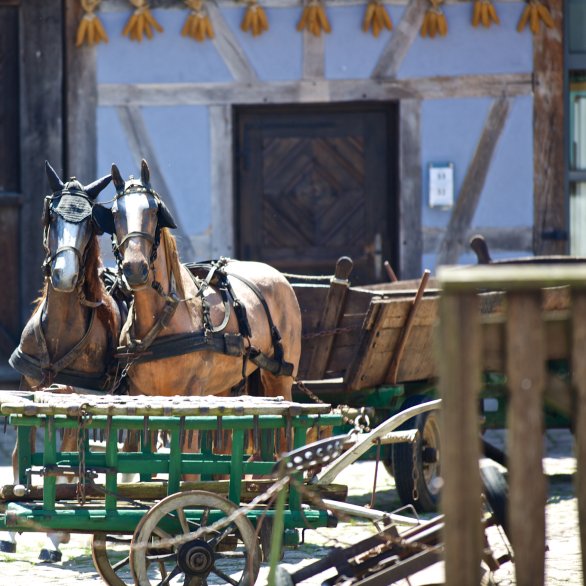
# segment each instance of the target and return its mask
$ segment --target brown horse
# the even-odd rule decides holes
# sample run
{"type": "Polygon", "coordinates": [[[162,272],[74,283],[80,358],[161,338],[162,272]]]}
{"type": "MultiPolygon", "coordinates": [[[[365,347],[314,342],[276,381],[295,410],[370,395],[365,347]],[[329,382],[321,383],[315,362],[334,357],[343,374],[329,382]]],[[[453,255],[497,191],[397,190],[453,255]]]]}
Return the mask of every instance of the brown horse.
{"type": "MultiPolygon", "coordinates": [[[[106,290],[99,275],[101,264],[99,245],[92,217],[93,204],[99,193],[107,186],[112,178],[108,175],[85,187],[74,178],[64,183],[50,165],[46,162],[46,170],[52,194],[46,197],[43,215],[43,240],[46,256],[43,266],[45,277],[43,290],[31,317],[23,329],[19,345],[10,357],[10,364],[23,375],[23,387],[42,389],[54,383],[94,390],[107,390],[110,383],[107,371],[113,360],[121,325],[118,307],[106,290]]],[[[62,451],[77,451],[77,438],[74,430],[64,435],[62,451]]],[[[57,545],[53,539],[54,548],[41,551],[41,559],[52,562],[61,558],[57,545]]],[[[16,483],[18,478],[16,445],[13,455],[13,466],[16,483]]],[[[13,540],[3,547],[14,550],[13,540]]]]}
{"type": "Polygon", "coordinates": [[[274,268],[262,263],[228,260],[211,268],[207,276],[195,276],[179,262],[175,241],[169,231],[176,224],[159,196],[151,187],[148,165],[143,159],[140,179],[123,180],[117,167],[112,165],[112,177],[117,193],[111,210],[97,205],[95,216],[102,230],[113,234],[113,244],[120,268],[133,293],[134,300],[121,336],[127,358],[131,394],[160,395],[210,395],[227,394],[259,367],[263,396],[282,396],[290,401],[292,382],[297,370],[301,347],[301,316],[295,293],[286,279],[274,268]],[[217,275],[226,275],[222,281],[228,292],[224,294],[213,284],[218,282],[217,275]]]}

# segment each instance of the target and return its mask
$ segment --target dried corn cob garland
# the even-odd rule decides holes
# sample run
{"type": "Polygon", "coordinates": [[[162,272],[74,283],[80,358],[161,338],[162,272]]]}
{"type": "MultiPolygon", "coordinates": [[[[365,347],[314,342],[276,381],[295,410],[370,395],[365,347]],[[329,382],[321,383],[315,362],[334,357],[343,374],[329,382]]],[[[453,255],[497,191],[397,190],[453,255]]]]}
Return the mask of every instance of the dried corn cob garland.
{"type": "Polygon", "coordinates": [[[554,22],[547,7],[538,0],[527,0],[527,4],[523,12],[517,27],[517,31],[521,32],[529,21],[530,30],[534,34],[538,33],[540,28],[540,19],[549,28],[554,28],[554,22]]]}
{"type": "Polygon", "coordinates": [[[492,23],[496,24],[500,24],[500,20],[497,14],[492,0],[475,0],[473,11],[472,26],[477,27],[480,23],[485,27],[490,27],[492,23]]]}
{"type": "Polygon", "coordinates": [[[309,0],[304,7],[304,9],[300,20],[297,25],[297,30],[301,31],[305,29],[316,36],[320,36],[322,30],[327,33],[331,32],[331,27],[326,14],[324,5],[321,0],[309,0]]]}
{"type": "Polygon", "coordinates": [[[128,36],[130,40],[141,42],[144,36],[151,40],[153,36],[153,29],[160,33],[163,32],[163,29],[153,16],[150,10],[147,0],[130,0],[131,4],[135,7],[134,11],[123,30],[123,35],[128,36]]]}
{"type": "Polygon", "coordinates": [[[370,0],[367,5],[363,21],[362,28],[364,32],[368,32],[369,29],[372,29],[372,34],[376,37],[378,37],[381,31],[385,28],[388,30],[392,30],[392,22],[384,4],[379,0],[370,0]]]}
{"type": "Polygon", "coordinates": [[[441,7],[444,0],[430,0],[430,5],[425,14],[420,32],[421,36],[424,37],[428,36],[434,38],[438,34],[441,36],[445,36],[448,30],[447,21],[441,7]]]}
{"type": "Polygon", "coordinates": [[[266,13],[263,7],[255,0],[248,0],[248,5],[245,11],[243,19],[241,23],[241,30],[245,32],[250,32],[254,36],[258,36],[269,29],[268,21],[266,13]]]}
{"type": "Polygon", "coordinates": [[[212,23],[207,10],[202,0],[185,0],[185,3],[191,11],[186,20],[181,32],[181,36],[188,36],[199,42],[203,42],[207,39],[213,39],[215,35],[212,23]]]}
{"type": "Polygon", "coordinates": [[[95,11],[98,7],[101,0],[80,0],[81,5],[85,13],[81,20],[77,30],[76,41],[76,46],[79,47],[84,44],[91,46],[100,42],[108,43],[108,37],[100,20],[95,11]]]}

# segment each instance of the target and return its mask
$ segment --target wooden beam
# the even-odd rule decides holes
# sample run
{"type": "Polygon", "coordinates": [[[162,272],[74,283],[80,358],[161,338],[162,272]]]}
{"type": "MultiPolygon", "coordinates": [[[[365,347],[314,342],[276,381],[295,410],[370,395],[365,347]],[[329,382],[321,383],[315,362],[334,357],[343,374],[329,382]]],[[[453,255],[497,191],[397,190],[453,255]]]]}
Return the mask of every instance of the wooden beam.
{"type": "Polygon", "coordinates": [[[211,180],[211,202],[212,208],[211,247],[212,258],[216,258],[220,256],[233,256],[235,249],[235,233],[233,171],[233,127],[231,106],[225,105],[209,107],[210,118],[211,180]]]}
{"type": "Polygon", "coordinates": [[[510,99],[504,96],[495,100],[490,109],[473,158],[470,164],[454,207],[444,236],[438,248],[437,264],[456,264],[461,253],[465,251],[468,244],[466,237],[476,210],[491,162],[494,151],[505,125],[508,116],[510,105],[510,99]]]}
{"type": "MultiPolygon", "coordinates": [[[[463,237],[464,245],[464,252],[469,245],[470,239],[476,234],[483,235],[491,251],[495,250],[517,252],[525,252],[532,255],[532,246],[533,230],[532,226],[496,227],[481,226],[468,229],[463,237]]],[[[423,253],[428,254],[433,253],[437,250],[440,243],[446,236],[447,230],[442,228],[428,227],[422,227],[423,243],[423,253]]]]}
{"type": "Polygon", "coordinates": [[[332,101],[341,102],[371,100],[437,99],[493,96],[491,97],[531,95],[532,90],[531,73],[516,74],[498,74],[383,80],[309,80],[271,83],[260,82],[253,84],[223,83],[115,84],[99,84],[98,89],[98,105],[103,106],[174,106],[178,105],[265,104],[312,102],[327,103],[332,101]]]}
{"type": "Polygon", "coordinates": [[[216,0],[207,0],[206,6],[213,24],[215,35],[213,42],[228,68],[236,80],[242,82],[251,82],[257,80],[257,74],[252,64],[240,46],[237,39],[224,19],[216,0]]]}
{"type": "MultiPolygon", "coordinates": [[[[102,0],[101,9],[108,12],[113,11],[130,11],[131,9],[128,4],[128,0],[102,0]]],[[[266,7],[279,8],[296,8],[300,7],[300,0],[263,0],[262,4],[266,7]]],[[[177,9],[186,10],[184,5],[176,0],[150,0],[149,4],[151,8],[177,9]]],[[[335,7],[339,6],[360,5],[365,5],[368,0],[327,0],[327,5],[335,7]]],[[[409,4],[410,0],[384,0],[384,4],[399,6],[409,4]]],[[[232,7],[239,4],[239,0],[216,0],[220,6],[228,6],[232,7]]],[[[471,0],[446,0],[445,3],[449,5],[460,4],[469,4],[471,0]]],[[[499,0],[499,3],[518,3],[520,0],[499,0]]],[[[0,0],[0,3],[17,3],[21,0],[0,0]]]]}
{"type": "Polygon", "coordinates": [[[399,158],[400,185],[399,204],[399,265],[400,277],[404,279],[417,278],[421,273],[421,259],[423,246],[422,237],[422,217],[421,195],[422,186],[420,126],[421,122],[421,102],[417,100],[403,100],[400,104],[399,134],[401,138],[399,146],[400,151],[399,158]]]}
{"type": "Polygon", "coordinates": [[[303,30],[303,79],[323,79],[325,72],[325,35],[315,36],[307,30],[303,30]]]}
{"type": "Polygon", "coordinates": [[[21,4],[19,28],[20,62],[27,65],[20,69],[21,171],[21,189],[23,196],[23,205],[21,211],[21,315],[23,323],[29,317],[32,301],[36,296],[42,281],[40,267],[43,257],[40,221],[43,198],[47,189],[44,162],[47,158],[59,173],[63,173],[63,47],[62,42],[63,8],[61,0],[29,0],[21,4]]]}
{"type": "Polygon", "coordinates": [[[134,159],[138,164],[143,157],[148,162],[153,184],[156,190],[161,196],[176,222],[177,228],[175,232],[177,239],[177,243],[181,257],[191,259],[193,255],[191,242],[182,225],[181,218],[172,195],[166,183],[144,121],[139,108],[129,106],[127,107],[119,107],[117,111],[134,159]]]}
{"type": "MultiPolygon", "coordinates": [[[[65,77],[65,124],[66,128],[65,153],[65,162],[66,176],[77,176],[85,185],[97,178],[96,162],[97,158],[97,138],[96,115],[97,100],[95,47],[75,47],[75,40],[77,28],[84,13],[80,3],[76,0],[65,0],[65,54],[67,75],[65,77]]],[[[100,177],[110,171],[103,168],[100,172],[100,177]]]]}
{"type": "Polygon", "coordinates": [[[390,39],[384,47],[374,68],[371,75],[372,79],[391,78],[396,77],[399,68],[412,44],[417,37],[420,29],[424,14],[429,5],[428,0],[414,0],[408,4],[404,12],[401,20],[395,29],[390,39]]]}
{"type": "Polygon", "coordinates": [[[534,254],[560,254],[567,253],[569,248],[566,201],[563,186],[565,181],[564,146],[566,138],[564,134],[564,89],[562,0],[549,0],[548,5],[556,28],[540,27],[540,32],[533,37],[534,84],[534,121],[533,126],[534,174],[534,254]]]}

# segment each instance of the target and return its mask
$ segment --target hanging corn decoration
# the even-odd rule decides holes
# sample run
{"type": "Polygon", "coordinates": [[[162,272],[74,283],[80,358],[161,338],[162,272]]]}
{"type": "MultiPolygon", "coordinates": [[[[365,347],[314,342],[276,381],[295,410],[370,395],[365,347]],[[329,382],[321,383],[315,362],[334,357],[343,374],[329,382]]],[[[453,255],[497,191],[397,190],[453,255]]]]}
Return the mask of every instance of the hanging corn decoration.
{"type": "Polygon", "coordinates": [[[531,32],[534,34],[538,33],[540,29],[540,19],[549,28],[554,28],[554,22],[548,9],[540,0],[527,0],[527,4],[525,7],[517,27],[518,32],[522,32],[528,22],[531,32]]]}
{"type": "Polygon", "coordinates": [[[378,37],[381,31],[385,28],[390,31],[392,28],[392,22],[384,4],[379,0],[370,0],[367,5],[363,21],[362,28],[365,33],[372,29],[372,34],[376,37],[378,37]]]}
{"type": "Polygon", "coordinates": [[[320,36],[322,30],[327,33],[331,32],[331,27],[326,14],[325,8],[321,0],[309,0],[304,7],[301,18],[296,27],[299,32],[305,29],[315,36],[320,36]]]}
{"type": "Polygon", "coordinates": [[[131,4],[135,7],[134,11],[123,30],[123,35],[128,36],[130,40],[141,42],[144,35],[149,39],[153,39],[153,29],[160,33],[163,32],[163,29],[153,16],[150,10],[147,0],[130,0],[131,4]]]}
{"type": "Polygon", "coordinates": [[[76,41],[76,46],[79,47],[84,44],[91,46],[101,42],[108,43],[108,37],[99,18],[95,13],[99,5],[101,0],[80,0],[84,13],[77,30],[76,41]]]}
{"type": "Polygon", "coordinates": [[[496,24],[500,24],[500,20],[497,14],[492,0],[475,0],[473,11],[472,23],[473,27],[477,27],[480,24],[488,29],[492,23],[496,24]]]}
{"type": "Polygon", "coordinates": [[[202,42],[208,39],[213,39],[215,35],[212,23],[207,10],[204,4],[203,0],[185,0],[185,3],[191,11],[186,20],[181,32],[181,36],[188,36],[194,39],[198,42],[202,42]]]}
{"type": "Polygon", "coordinates": [[[441,36],[445,36],[448,30],[447,21],[440,5],[443,4],[444,0],[430,0],[430,5],[425,13],[420,33],[422,37],[430,36],[428,37],[433,38],[438,34],[441,36]]]}
{"type": "Polygon", "coordinates": [[[241,30],[245,32],[250,32],[254,36],[258,36],[269,29],[268,21],[266,13],[263,7],[255,0],[247,0],[247,5],[241,25],[241,30]]]}

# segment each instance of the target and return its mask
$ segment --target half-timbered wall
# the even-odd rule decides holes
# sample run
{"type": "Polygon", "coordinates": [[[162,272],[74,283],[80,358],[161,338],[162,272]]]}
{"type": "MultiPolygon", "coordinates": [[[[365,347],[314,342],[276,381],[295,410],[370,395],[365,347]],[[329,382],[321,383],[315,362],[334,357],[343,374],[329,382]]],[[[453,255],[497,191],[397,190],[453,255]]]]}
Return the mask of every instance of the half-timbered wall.
{"type": "MultiPolygon", "coordinates": [[[[423,268],[434,268],[439,263],[469,262],[468,237],[477,231],[485,234],[494,257],[531,254],[534,240],[534,171],[533,101],[534,40],[528,30],[518,34],[516,27],[525,2],[508,0],[495,3],[502,23],[489,29],[471,27],[472,2],[448,1],[444,9],[450,30],[445,38],[423,39],[418,32],[427,3],[423,0],[393,0],[387,6],[395,27],[376,38],[360,29],[365,2],[333,0],[326,5],[333,33],[317,38],[294,30],[302,9],[294,0],[269,0],[265,3],[271,30],[255,39],[238,28],[245,8],[230,1],[206,1],[217,35],[213,42],[197,43],[179,35],[187,14],[181,3],[168,0],[152,1],[153,13],[165,30],[151,41],[131,42],[120,34],[130,13],[129,4],[120,0],[103,0],[100,15],[111,41],[94,49],[78,48],[91,71],[94,63],[97,86],[97,174],[106,173],[114,160],[125,174],[137,174],[140,157],[150,160],[154,184],[178,216],[180,245],[184,259],[234,255],[233,106],[241,104],[398,101],[400,106],[400,245],[398,269],[403,277],[417,276],[423,268]],[[430,209],[428,202],[427,165],[447,161],[454,164],[456,202],[451,210],[430,209]]],[[[76,148],[70,135],[69,151],[76,148]]]]}

